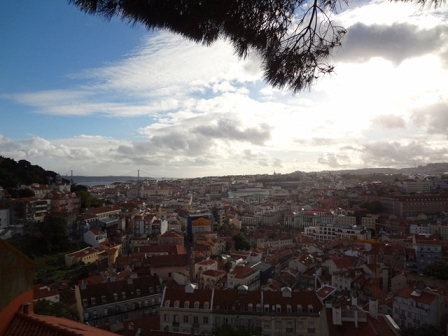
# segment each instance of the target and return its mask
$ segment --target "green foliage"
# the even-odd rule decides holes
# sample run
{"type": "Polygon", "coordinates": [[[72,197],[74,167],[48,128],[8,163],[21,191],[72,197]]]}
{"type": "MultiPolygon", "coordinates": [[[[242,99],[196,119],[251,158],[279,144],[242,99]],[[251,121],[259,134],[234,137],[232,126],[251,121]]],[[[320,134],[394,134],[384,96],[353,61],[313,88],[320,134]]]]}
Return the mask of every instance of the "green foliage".
{"type": "Polygon", "coordinates": [[[46,315],[60,317],[70,318],[70,314],[65,304],[61,302],[51,302],[47,300],[39,300],[35,303],[33,308],[35,313],[41,315],[46,315]]]}
{"type": "Polygon", "coordinates": [[[235,242],[235,249],[240,250],[250,250],[251,246],[249,241],[246,236],[245,236],[240,232],[233,236],[232,238],[235,242]]]}
{"type": "Polygon", "coordinates": [[[234,0],[217,1],[213,0],[189,0],[183,1],[175,0],[153,1],[118,0],[68,0],[82,11],[109,19],[116,17],[132,24],[141,23],[149,29],[165,29],[197,42],[210,45],[220,38],[224,38],[231,43],[238,57],[245,57],[251,52],[256,52],[260,58],[265,80],[274,87],[287,88],[294,92],[309,88],[319,76],[333,72],[330,55],[332,50],[340,45],[345,29],[334,24],[330,15],[336,8],[340,0],[317,1],[295,0],[252,0],[248,1],[234,0]]]}
{"type": "MultiPolygon", "coordinates": [[[[91,272],[97,268],[97,265],[93,263],[89,264],[80,263],[72,265],[69,269],[65,264],[65,252],[55,254],[42,256],[38,257],[34,260],[36,265],[36,272],[34,282],[37,283],[54,283],[64,279],[74,284],[77,280],[87,276],[91,272]]],[[[66,252],[72,252],[71,250],[66,252]]]]}
{"type": "Polygon", "coordinates": [[[8,190],[15,188],[20,184],[30,185],[31,183],[47,184],[55,179],[57,173],[46,170],[25,160],[19,160],[17,163],[14,159],[6,158],[0,156],[0,186],[8,190]]]}
{"type": "Polygon", "coordinates": [[[360,204],[360,208],[364,208],[368,210],[370,214],[376,214],[380,213],[384,211],[384,207],[382,203],[379,201],[370,201],[372,202],[368,202],[360,204]]]}
{"type": "Polygon", "coordinates": [[[81,263],[73,265],[69,268],[66,267],[65,262],[65,254],[79,250],[85,247],[84,243],[72,241],[68,241],[64,244],[57,246],[58,252],[52,249],[51,253],[46,249],[38,245],[34,239],[34,235],[30,235],[8,240],[9,243],[33,260],[36,266],[36,271],[34,277],[34,283],[45,283],[45,284],[58,282],[59,280],[66,279],[73,283],[78,279],[86,276],[97,268],[97,264],[85,264],[81,263]]]}
{"type": "Polygon", "coordinates": [[[11,195],[12,198],[19,198],[34,197],[35,195],[34,191],[28,188],[25,188],[21,189],[10,189],[9,191],[11,195]]]}
{"type": "Polygon", "coordinates": [[[427,276],[432,276],[439,279],[444,280],[448,280],[448,263],[447,263],[443,261],[439,261],[429,265],[423,270],[423,274],[427,276]]]}
{"type": "Polygon", "coordinates": [[[51,253],[54,251],[58,251],[65,250],[69,242],[68,240],[67,225],[64,219],[56,217],[46,217],[45,221],[41,223],[37,223],[36,222],[32,239],[37,249],[44,253],[51,253]]]}
{"type": "Polygon", "coordinates": [[[426,324],[419,326],[409,327],[401,329],[401,336],[442,336],[445,334],[438,327],[431,325],[426,324]]]}
{"type": "Polygon", "coordinates": [[[87,208],[91,207],[93,196],[87,191],[82,190],[79,190],[75,191],[75,193],[81,200],[81,208],[87,208]]]}
{"type": "Polygon", "coordinates": [[[240,326],[232,327],[231,325],[227,324],[222,324],[224,325],[214,327],[211,334],[213,336],[257,336],[261,335],[261,330],[252,326],[240,326]]]}

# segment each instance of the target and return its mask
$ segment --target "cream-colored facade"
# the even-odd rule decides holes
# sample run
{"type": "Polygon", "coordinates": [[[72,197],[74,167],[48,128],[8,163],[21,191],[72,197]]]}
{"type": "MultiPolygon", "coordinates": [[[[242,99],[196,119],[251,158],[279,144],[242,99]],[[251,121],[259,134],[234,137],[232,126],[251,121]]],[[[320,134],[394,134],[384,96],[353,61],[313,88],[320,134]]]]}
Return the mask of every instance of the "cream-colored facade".
{"type": "Polygon", "coordinates": [[[281,292],[261,291],[248,291],[244,288],[223,290],[209,289],[196,289],[194,285],[189,284],[184,288],[166,288],[159,311],[160,315],[160,327],[162,331],[202,334],[210,333],[214,326],[229,324],[233,326],[253,326],[261,331],[261,335],[272,336],[294,336],[327,335],[326,319],[322,305],[314,292],[293,292],[288,288],[283,288],[281,292]]]}
{"type": "Polygon", "coordinates": [[[79,262],[82,262],[86,264],[96,262],[98,259],[99,252],[95,249],[90,247],[89,247],[82,249],[82,250],[71,253],[65,255],[65,263],[67,267],[69,267],[79,262]]]}

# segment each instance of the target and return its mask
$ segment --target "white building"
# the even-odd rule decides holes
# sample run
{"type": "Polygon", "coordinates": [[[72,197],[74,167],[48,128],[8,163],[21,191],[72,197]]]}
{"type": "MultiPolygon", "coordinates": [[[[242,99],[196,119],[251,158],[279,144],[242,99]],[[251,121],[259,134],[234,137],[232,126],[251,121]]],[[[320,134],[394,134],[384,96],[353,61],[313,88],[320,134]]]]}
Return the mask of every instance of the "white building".
{"type": "Polygon", "coordinates": [[[93,247],[94,248],[98,248],[100,243],[101,243],[107,240],[107,234],[104,232],[100,230],[96,229],[92,229],[84,233],[83,237],[85,243],[93,247]]]}
{"type": "Polygon", "coordinates": [[[0,228],[5,228],[9,227],[10,223],[10,216],[9,209],[0,207],[0,228]]]}

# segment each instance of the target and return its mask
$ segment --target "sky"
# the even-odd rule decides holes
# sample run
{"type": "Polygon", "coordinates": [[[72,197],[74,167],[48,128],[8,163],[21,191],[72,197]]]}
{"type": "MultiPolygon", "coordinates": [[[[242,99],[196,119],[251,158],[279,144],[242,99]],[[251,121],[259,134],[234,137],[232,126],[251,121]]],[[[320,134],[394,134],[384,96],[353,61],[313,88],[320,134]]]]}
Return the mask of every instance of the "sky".
{"type": "Polygon", "coordinates": [[[297,93],[273,88],[264,82],[259,59],[254,52],[240,60],[226,41],[220,40],[208,47],[190,41],[167,31],[150,31],[140,25],[132,26],[117,19],[109,21],[82,12],[66,1],[0,0],[0,155],[17,161],[23,159],[64,176],[70,174],[88,176],[121,175],[181,178],[249,174],[265,174],[382,167],[402,168],[448,161],[448,4],[436,8],[378,0],[354,2],[339,10],[332,18],[347,30],[340,48],[333,52],[334,74],[323,76],[311,89],[297,93]]]}

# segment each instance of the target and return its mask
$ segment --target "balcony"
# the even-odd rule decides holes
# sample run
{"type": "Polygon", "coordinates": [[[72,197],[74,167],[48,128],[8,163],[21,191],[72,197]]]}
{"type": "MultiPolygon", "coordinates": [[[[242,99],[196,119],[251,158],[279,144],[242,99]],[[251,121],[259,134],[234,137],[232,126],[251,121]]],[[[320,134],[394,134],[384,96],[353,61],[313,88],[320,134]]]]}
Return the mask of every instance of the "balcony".
{"type": "Polygon", "coordinates": [[[174,327],[178,327],[179,326],[179,322],[172,322],[172,326],[174,327]]]}

